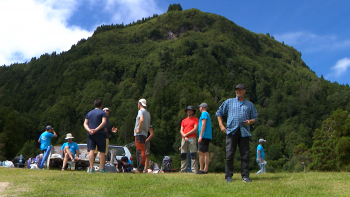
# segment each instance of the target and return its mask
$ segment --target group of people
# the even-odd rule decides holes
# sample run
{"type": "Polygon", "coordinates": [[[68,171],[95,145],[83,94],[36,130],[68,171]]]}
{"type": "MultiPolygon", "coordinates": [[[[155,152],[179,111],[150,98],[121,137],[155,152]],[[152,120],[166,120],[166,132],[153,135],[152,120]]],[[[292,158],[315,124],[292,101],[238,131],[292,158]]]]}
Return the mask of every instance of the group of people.
{"type": "MultiPolygon", "coordinates": [[[[243,182],[251,182],[249,175],[249,155],[250,151],[249,146],[250,136],[250,126],[256,122],[258,113],[253,103],[245,99],[246,88],[243,84],[239,84],[235,87],[236,97],[228,99],[222,103],[216,113],[220,129],[226,136],[226,157],[225,178],[227,182],[232,182],[233,170],[233,160],[237,145],[239,149],[241,160],[241,174],[243,182]],[[225,127],[223,119],[226,115],[228,121],[225,127]]],[[[209,165],[209,143],[212,139],[212,126],[207,103],[202,103],[198,107],[201,114],[199,119],[194,116],[196,109],[192,106],[188,106],[185,110],[187,117],[182,120],[180,132],[182,137],[181,146],[181,168],[180,172],[185,172],[188,164],[188,152],[190,155],[192,172],[199,174],[207,174],[209,165]],[[199,171],[197,168],[197,151],[199,156],[199,171]],[[198,139],[195,137],[198,131],[198,139]]],[[[99,173],[105,172],[104,168],[105,162],[105,154],[108,150],[108,134],[117,132],[117,128],[113,127],[110,131],[107,117],[110,111],[107,107],[102,111],[102,101],[98,99],[94,101],[95,109],[89,112],[85,117],[84,126],[87,132],[87,146],[89,154],[90,169],[90,173],[94,172],[93,164],[98,150],[100,153],[100,164],[99,173]]],[[[147,109],[147,104],[145,99],[138,100],[138,112],[134,129],[135,142],[137,159],[138,163],[136,168],[138,172],[147,172],[150,150],[150,141],[154,135],[151,123],[151,116],[147,109]]],[[[71,159],[73,161],[80,158],[74,158],[74,152],[79,156],[79,148],[71,145],[72,134],[67,134],[66,139],[69,141],[62,146],[61,150],[65,160],[71,159]]],[[[257,161],[261,168],[259,173],[265,171],[264,164],[264,154],[262,144],[267,140],[259,139],[260,144],[257,148],[257,161]]],[[[46,139],[57,136],[52,127],[48,126],[40,138],[42,144],[41,149],[45,150],[46,139]]]]}

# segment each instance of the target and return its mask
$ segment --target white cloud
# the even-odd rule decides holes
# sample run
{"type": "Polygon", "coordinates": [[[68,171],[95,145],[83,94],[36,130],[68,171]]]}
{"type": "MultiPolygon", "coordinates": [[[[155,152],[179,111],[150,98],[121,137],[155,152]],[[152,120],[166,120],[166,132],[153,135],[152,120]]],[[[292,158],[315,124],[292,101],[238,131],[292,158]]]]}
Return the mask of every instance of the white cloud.
{"type": "Polygon", "coordinates": [[[128,23],[142,19],[142,17],[146,17],[151,16],[156,13],[158,14],[162,12],[161,11],[157,6],[155,0],[106,0],[106,4],[105,9],[108,12],[112,14],[112,21],[115,23],[122,24],[120,23],[124,22],[124,24],[128,23]]]}
{"type": "Polygon", "coordinates": [[[332,72],[330,75],[331,76],[339,77],[340,76],[346,74],[347,70],[350,66],[350,58],[344,58],[339,60],[338,60],[335,65],[331,68],[332,72]]]}
{"type": "MultiPolygon", "coordinates": [[[[80,5],[87,4],[93,9],[97,5],[104,8],[103,12],[106,12],[109,18],[100,19],[100,21],[105,21],[109,24],[114,23],[124,24],[141,19],[143,17],[151,16],[155,13],[161,13],[154,0],[149,0],[145,1],[137,0],[62,0],[0,0],[0,65],[9,65],[13,63],[28,61],[33,57],[38,57],[45,53],[50,53],[54,51],[58,53],[69,50],[71,46],[83,38],[87,38],[92,35],[92,31],[88,31],[76,26],[67,23],[77,10],[80,5]]],[[[88,21],[92,26],[93,31],[100,24],[94,24],[94,21],[88,21]]],[[[102,11],[96,10],[95,13],[102,11]]]]}
{"type": "Polygon", "coordinates": [[[274,36],[276,40],[282,41],[286,44],[294,47],[303,52],[310,53],[315,52],[326,51],[330,51],[346,49],[350,47],[350,40],[342,40],[337,37],[338,36],[330,35],[318,35],[313,33],[305,32],[290,32],[292,33],[287,33],[274,36]]]}
{"type": "Polygon", "coordinates": [[[72,27],[68,28],[66,22],[68,18],[72,15],[77,5],[78,1],[68,0],[62,0],[58,1],[52,0],[0,0],[0,25],[1,29],[0,38],[0,65],[9,65],[15,62],[21,62],[29,60],[33,57],[37,57],[45,53],[50,53],[54,51],[58,53],[64,50],[68,50],[71,46],[81,39],[92,35],[92,32],[89,32],[78,27],[72,27]]]}

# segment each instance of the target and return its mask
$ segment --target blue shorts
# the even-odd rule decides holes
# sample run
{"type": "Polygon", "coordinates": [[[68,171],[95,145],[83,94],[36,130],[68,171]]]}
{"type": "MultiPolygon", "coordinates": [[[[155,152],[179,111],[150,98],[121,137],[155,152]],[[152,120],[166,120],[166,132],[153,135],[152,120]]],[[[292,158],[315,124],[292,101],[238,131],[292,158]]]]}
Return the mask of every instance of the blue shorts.
{"type": "Polygon", "coordinates": [[[106,149],[106,139],[104,134],[96,134],[92,135],[88,135],[87,144],[88,153],[91,150],[95,150],[96,147],[96,145],[99,152],[105,153],[106,149]]]}

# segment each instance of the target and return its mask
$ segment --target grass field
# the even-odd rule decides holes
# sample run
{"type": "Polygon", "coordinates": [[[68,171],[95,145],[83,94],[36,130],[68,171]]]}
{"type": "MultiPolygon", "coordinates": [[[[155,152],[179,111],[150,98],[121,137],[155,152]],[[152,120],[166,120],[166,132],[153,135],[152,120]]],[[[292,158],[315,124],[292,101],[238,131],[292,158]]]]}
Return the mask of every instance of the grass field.
{"type": "Polygon", "coordinates": [[[315,172],[303,173],[270,173],[258,175],[254,174],[250,176],[253,182],[249,183],[242,182],[239,174],[234,174],[232,183],[226,183],[223,172],[219,174],[211,173],[204,175],[171,173],[169,174],[127,174],[115,173],[97,174],[99,173],[90,174],[83,171],[67,171],[63,172],[56,170],[35,170],[12,168],[0,168],[0,196],[108,196],[214,196],[350,196],[350,173],[319,173],[315,172]]]}

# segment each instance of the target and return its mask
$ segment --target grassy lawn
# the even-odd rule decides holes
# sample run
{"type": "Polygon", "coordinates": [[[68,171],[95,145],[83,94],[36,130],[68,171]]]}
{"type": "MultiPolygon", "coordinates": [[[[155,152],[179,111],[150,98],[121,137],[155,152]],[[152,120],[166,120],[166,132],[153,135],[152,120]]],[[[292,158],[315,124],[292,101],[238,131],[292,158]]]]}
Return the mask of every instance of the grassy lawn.
{"type": "Polygon", "coordinates": [[[256,175],[257,174],[251,174],[252,183],[246,183],[242,182],[239,174],[234,174],[232,183],[225,183],[224,174],[214,174],[214,173],[203,175],[171,173],[172,174],[123,174],[115,173],[97,174],[99,173],[90,174],[83,171],[67,171],[63,172],[56,170],[35,170],[12,168],[0,168],[0,185],[7,185],[6,189],[1,190],[0,196],[142,196],[206,196],[350,196],[350,174],[345,172],[339,173],[320,173],[316,172],[302,173],[280,173],[256,175]]]}

